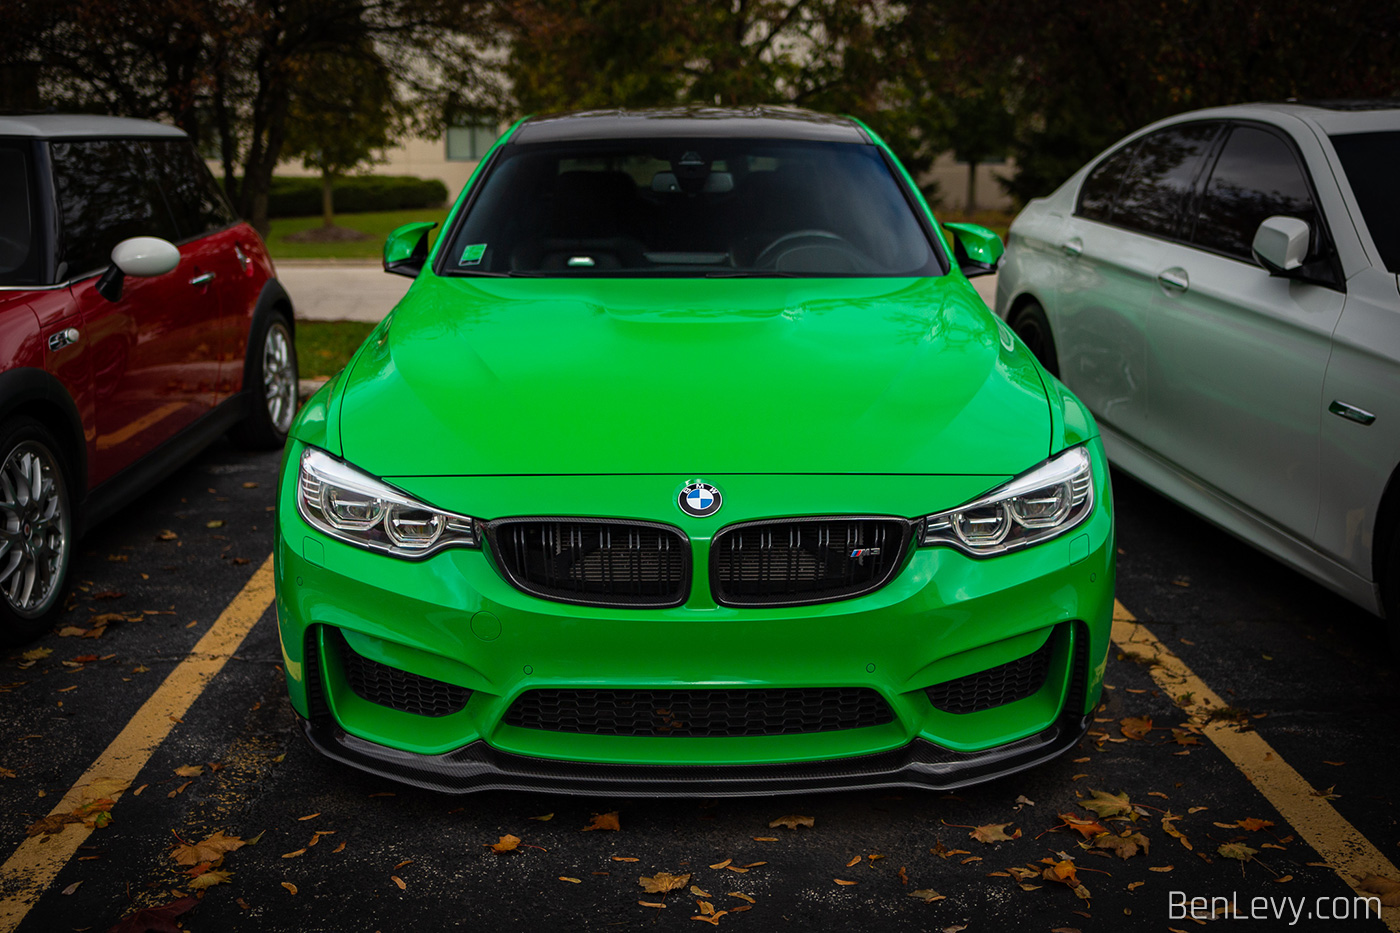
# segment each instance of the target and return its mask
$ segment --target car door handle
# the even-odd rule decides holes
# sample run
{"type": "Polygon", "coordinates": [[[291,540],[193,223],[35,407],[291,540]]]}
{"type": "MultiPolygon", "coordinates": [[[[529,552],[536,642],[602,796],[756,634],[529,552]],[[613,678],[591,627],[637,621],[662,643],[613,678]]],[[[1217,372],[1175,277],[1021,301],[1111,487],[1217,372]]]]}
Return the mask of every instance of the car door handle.
{"type": "Polygon", "coordinates": [[[1081,238],[1075,237],[1063,243],[1062,249],[1065,254],[1072,258],[1076,258],[1082,254],[1083,250],[1083,244],[1081,238]]]}
{"type": "Polygon", "coordinates": [[[201,286],[207,284],[215,279],[215,273],[211,272],[206,272],[195,276],[188,281],[191,286],[201,286]]]}
{"type": "Polygon", "coordinates": [[[1157,276],[1157,281],[1162,288],[1170,292],[1185,292],[1189,287],[1189,277],[1184,269],[1173,268],[1160,272],[1157,276]]]}

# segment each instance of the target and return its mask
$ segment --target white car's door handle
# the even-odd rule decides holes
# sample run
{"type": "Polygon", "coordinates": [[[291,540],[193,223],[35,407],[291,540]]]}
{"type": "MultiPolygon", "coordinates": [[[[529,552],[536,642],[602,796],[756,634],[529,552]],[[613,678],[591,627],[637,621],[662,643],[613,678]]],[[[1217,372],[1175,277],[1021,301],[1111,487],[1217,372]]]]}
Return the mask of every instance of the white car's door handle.
{"type": "Polygon", "coordinates": [[[1063,252],[1071,258],[1075,258],[1081,255],[1083,251],[1083,244],[1080,238],[1074,237],[1064,243],[1062,247],[1063,252]]]}
{"type": "Polygon", "coordinates": [[[1180,268],[1173,268],[1160,272],[1157,276],[1157,280],[1160,286],[1168,291],[1183,292],[1189,288],[1189,278],[1185,270],[1180,268]]]}
{"type": "Polygon", "coordinates": [[[212,281],[215,277],[215,273],[211,272],[206,272],[192,278],[188,283],[192,286],[202,286],[212,281]]]}

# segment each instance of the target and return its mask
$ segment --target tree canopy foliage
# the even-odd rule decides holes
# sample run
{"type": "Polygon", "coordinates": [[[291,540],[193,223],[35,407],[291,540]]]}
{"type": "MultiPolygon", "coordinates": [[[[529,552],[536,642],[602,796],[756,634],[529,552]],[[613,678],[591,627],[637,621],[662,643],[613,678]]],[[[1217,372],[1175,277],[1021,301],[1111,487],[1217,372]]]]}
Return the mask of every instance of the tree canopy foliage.
{"type": "Polygon", "coordinates": [[[915,176],[946,150],[971,163],[1009,153],[1018,171],[1005,185],[1020,200],[1048,192],[1104,146],[1141,125],[1183,110],[1253,100],[1392,96],[1400,93],[1400,6],[1368,0],[1337,0],[1323,5],[1295,0],[983,0],[977,5],[885,0],[720,0],[675,4],[652,0],[66,0],[10,5],[0,57],[0,80],[33,82],[4,96],[56,107],[172,120],[222,160],[226,185],[243,215],[265,228],[267,191],[274,166],[294,150],[305,153],[332,144],[305,140],[313,115],[333,110],[348,117],[335,126],[342,143],[391,139],[398,114],[415,130],[435,130],[459,115],[510,118],[524,113],[599,107],[782,103],[853,114],[887,139],[915,176]],[[359,69],[390,77],[390,101],[359,86],[359,69]]]}

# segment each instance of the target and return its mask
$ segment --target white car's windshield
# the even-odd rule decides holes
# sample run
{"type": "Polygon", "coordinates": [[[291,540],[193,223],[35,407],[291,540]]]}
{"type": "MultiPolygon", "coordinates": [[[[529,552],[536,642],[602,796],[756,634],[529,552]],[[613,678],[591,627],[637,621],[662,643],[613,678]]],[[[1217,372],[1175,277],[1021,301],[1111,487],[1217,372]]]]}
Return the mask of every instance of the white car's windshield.
{"type": "Polygon", "coordinates": [[[665,138],[560,144],[506,145],[497,157],[439,265],[441,274],[660,276],[802,275],[807,276],[892,276],[941,275],[947,271],[878,147],[863,144],[721,138],[665,138]]]}
{"type": "Polygon", "coordinates": [[[1400,130],[1331,136],[1331,141],[1338,154],[1348,180],[1357,199],[1365,221],[1387,270],[1400,274],[1400,229],[1394,221],[1400,210],[1400,178],[1394,167],[1400,163],[1400,130]]]}

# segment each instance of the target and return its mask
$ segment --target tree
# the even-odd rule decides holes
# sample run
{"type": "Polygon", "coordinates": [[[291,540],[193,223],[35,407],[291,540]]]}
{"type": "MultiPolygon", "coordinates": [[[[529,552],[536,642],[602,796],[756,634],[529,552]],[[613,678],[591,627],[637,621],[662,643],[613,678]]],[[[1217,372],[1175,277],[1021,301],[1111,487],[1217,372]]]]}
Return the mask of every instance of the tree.
{"type": "Polygon", "coordinates": [[[414,110],[414,129],[440,130],[446,98],[484,99],[500,94],[493,70],[485,62],[496,39],[489,0],[126,0],[122,3],[94,3],[89,0],[48,0],[7,10],[8,41],[0,45],[0,65],[37,68],[40,97],[53,108],[171,120],[202,145],[216,139],[226,187],[242,215],[264,234],[267,230],[267,196],[275,166],[283,156],[300,75],[315,57],[350,50],[373,59],[394,79],[394,98],[414,110]]]}
{"type": "Polygon", "coordinates": [[[305,167],[321,172],[323,228],[334,229],[333,186],[335,179],[376,158],[375,154],[393,143],[403,118],[389,73],[372,48],[361,46],[309,56],[297,64],[293,95],[289,110],[289,127],[284,149],[287,156],[300,156],[305,167]]]}

